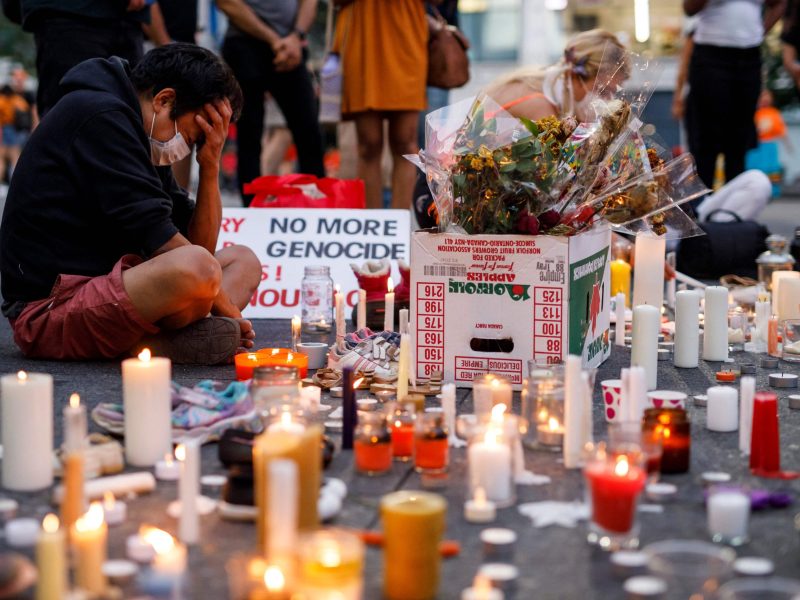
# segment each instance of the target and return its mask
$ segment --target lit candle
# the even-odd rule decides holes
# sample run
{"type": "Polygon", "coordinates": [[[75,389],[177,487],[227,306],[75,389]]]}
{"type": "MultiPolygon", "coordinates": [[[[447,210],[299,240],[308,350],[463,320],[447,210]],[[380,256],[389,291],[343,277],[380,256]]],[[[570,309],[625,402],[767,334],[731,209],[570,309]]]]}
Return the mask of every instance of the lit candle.
{"type": "Polygon", "coordinates": [[[70,397],[68,405],[63,409],[64,429],[64,452],[62,457],[63,473],[62,482],[64,490],[64,495],[61,505],[61,520],[67,532],[86,509],[84,494],[84,451],[86,443],[87,429],[87,416],[85,407],[80,402],[79,394],[73,393],[70,397]]]}
{"type": "Polygon", "coordinates": [[[389,600],[424,600],[436,597],[439,588],[440,560],[439,545],[445,526],[446,500],[439,495],[417,491],[397,491],[381,498],[380,510],[384,533],[383,568],[384,596],[389,600]]]}
{"type": "Polygon", "coordinates": [[[705,289],[704,327],[703,348],[703,359],[709,361],[725,361],[728,357],[728,289],[721,286],[710,286],[705,289]]]}
{"type": "MultiPolygon", "coordinates": [[[[496,414],[493,409],[492,421],[485,432],[478,441],[471,443],[468,450],[468,473],[470,486],[484,489],[489,500],[500,506],[507,506],[513,501],[514,493],[511,474],[512,460],[511,449],[503,436],[502,429],[498,429],[494,422],[496,414]]],[[[500,413],[500,425],[502,425],[502,412],[506,406],[500,404],[497,408],[500,413]]]]}
{"type": "Polygon", "coordinates": [[[161,357],[151,357],[150,351],[145,349],[135,358],[122,360],[122,378],[124,413],[124,431],[126,460],[131,466],[154,466],[172,447],[171,394],[171,360],[161,357]]]}
{"type": "Polygon", "coordinates": [[[615,295],[615,315],[616,319],[615,326],[615,345],[620,346],[625,346],[625,300],[626,296],[621,291],[615,295]]]}
{"type": "Polygon", "coordinates": [[[358,295],[357,324],[357,330],[360,331],[366,328],[366,315],[367,307],[366,290],[362,289],[358,289],[358,295]]]}
{"type": "Polygon", "coordinates": [[[590,408],[586,403],[586,396],[581,376],[582,369],[580,356],[568,355],[565,365],[565,387],[564,394],[565,402],[563,450],[564,456],[564,466],[569,469],[578,468],[585,441],[583,434],[585,417],[584,412],[590,408]]]}
{"type": "Polygon", "coordinates": [[[158,480],[165,481],[177,481],[180,477],[180,466],[173,458],[172,452],[164,455],[164,459],[157,462],[155,469],[155,475],[158,480]]]}
{"type": "Polygon", "coordinates": [[[414,447],[415,423],[413,410],[410,412],[398,408],[392,416],[390,422],[390,430],[392,450],[392,454],[395,459],[405,462],[409,460],[413,457],[414,447]]]}
{"type": "Polygon", "coordinates": [[[646,234],[637,234],[635,244],[634,288],[633,295],[633,306],[637,306],[647,304],[655,307],[660,310],[663,304],[664,282],[665,238],[646,234]]]}
{"type": "Polygon", "coordinates": [[[253,352],[248,353],[240,353],[235,355],[234,359],[235,365],[236,379],[239,381],[243,381],[252,379],[254,370],[256,367],[261,366],[261,361],[259,355],[253,352]]]}
{"type": "Polygon", "coordinates": [[[647,474],[643,468],[631,463],[627,454],[611,455],[604,459],[591,462],[586,468],[585,473],[591,492],[591,521],[611,533],[626,533],[630,531],[634,521],[637,499],[644,487],[647,474]]]}
{"type": "Polygon", "coordinates": [[[708,528],[713,540],[717,542],[723,542],[738,545],[746,541],[751,503],[750,496],[743,491],[731,488],[720,488],[711,490],[707,502],[708,528]]]}
{"type": "Polygon", "coordinates": [[[685,409],[677,408],[664,408],[662,409],[646,409],[644,419],[643,430],[648,433],[653,433],[662,440],[662,454],[660,468],[661,473],[683,473],[689,470],[690,462],[691,436],[691,426],[685,409]]]}
{"type": "Polygon", "coordinates": [[[106,492],[103,503],[104,517],[105,522],[110,526],[113,526],[121,524],[125,521],[127,514],[127,508],[126,503],[120,500],[116,500],[114,494],[110,492],[106,492]]]}
{"type": "Polygon", "coordinates": [[[509,381],[502,377],[490,373],[476,377],[473,381],[473,394],[474,412],[479,420],[489,416],[493,407],[499,404],[504,404],[507,410],[511,410],[512,387],[509,381]]]}
{"type": "Polygon", "coordinates": [[[546,423],[541,423],[537,425],[537,436],[536,438],[539,443],[549,446],[562,446],[564,437],[564,428],[556,417],[550,415],[546,423]]]}
{"type": "Polygon", "coordinates": [[[738,393],[736,388],[728,386],[714,386],[707,389],[707,416],[706,425],[708,430],[720,432],[731,432],[736,430],[738,426],[738,393]]]}
{"type": "Polygon", "coordinates": [[[409,309],[401,309],[399,312],[399,323],[400,321],[399,332],[402,333],[409,333],[409,309]]]}
{"type": "Polygon", "coordinates": [[[496,505],[487,499],[485,489],[479,486],[475,488],[473,499],[466,501],[464,507],[464,517],[468,522],[475,523],[487,523],[493,521],[496,517],[496,505]]]}
{"type": "Polygon", "coordinates": [[[53,481],[53,381],[50,375],[20,371],[16,374],[4,375],[0,381],[0,400],[2,407],[0,428],[4,454],[2,462],[2,487],[14,491],[31,491],[49,487],[53,481]]]}
{"type": "Polygon", "coordinates": [[[268,566],[264,569],[263,580],[264,590],[256,590],[250,594],[249,600],[290,600],[291,594],[287,587],[287,578],[283,568],[278,565],[273,564],[268,566]]]}
{"type": "Polygon", "coordinates": [[[628,304],[631,296],[630,292],[631,276],[631,265],[621,258],[615,260],[610,263],[611,280],[610,295],[616,297],[619,293],[623,294],[623,305],[628,304]]]}
{"type": "Polygon", "coordinates": [[[398,368],[397,391],[397,399],[402,402],[408,394],[409,375],[410,365],[410,341],[408,333],[401,333],[398,368]]]}
{"type": "Polygon", "coordinates": [[[75,583],[77,587],[93,595],[102,596],[106,591],[107,584],[105,576],[102,571],[102,566],[106,559],[107,547],[107,526],[104,520],[104,514],[102,506],[99,502],[91,503],[89,510],[76,521],[71,532],[71,539],[75,555],[75,583]]]}
{"type": "Polygon", "coordinates": [[[180,515],[179,520],[179,539],[186,544],[196,544],[199,540],[199,517],[197,509],[197,498],[199,494],[200,460],[200,444],[195,440],[189,440],[177,446],[175,455],[181,466],[179,484],[180,515]]]}
{"type": "Polygon", "coordinates": [[[752,431],[753,405],[755,393],[756,381],[754,377],[750,376],[743,376],[740,383],[739,430],[739,449],[745,456],[749,456],[752,431]]]}
{"type": "Polygon", "coordinates": [[[658,361],[658,340],[661,316],[659,308],[648,305],[636,305],[633,310],[631,365],[644,367],[646,387],[648,391],[657,389],[658,361]]]}
{"type": "Polygon", "coordinates": [[[699,319],[700,297],[696,291],[683,290],[676,293],[674,352],[673,356],[675,368],[697,368],[699,363],[699,343],[700,339],[699,328],[699,319]]]}
{"type": "Polygon", "coordinates": [[[337,341],[344,339],[346,331],[346,323],[344,313],[344,297],[341,291],[340,284],[335,285],[334,301],[336,328],[336,335],[337,341]]]}
{"type": "Polygon", "coordinates": [[[294,315],[291,320],[292,338],[292,348],[293,352],[298,352],[298,344],[301,340],[301,320],[300,316],[294,315]]]}
{"type": "Polygon", "coordinates": [[[305,426],[301,423],[300,423],[293,419],[291,405],[287,405],[286,407],[282,407],[278,419],[267,427],[267,431],[270,432],[282,431],[297,434],[302,434],[305,430],[305,426]]]}
{"type": "Polygon", "coordinates": [[[269,484],[267,508],[267,555],[272,559],[281,559],[291,557],[296,549],[298,526],[298,474],[297,465],[294,461],[287,459],[277,459],[269,462],[268,469],[269,484]]]}
{"type": "Polygon", "coordinates": [[[387,283],[387,292],[385,298],[384,331],[394,331],[394,312],[395,296],[393,282],[390,276],[387,283]]]}
{"type": "Polygon", "coordinates": [[[306,600],[361,600],[363,593],[364,545],[356,534],[340,529],[325,529],[302,536],[298,553],[299,563],[298,592],[300,596],[306,600]]]}
{"type": "Polygon", "coordinates": [[[59,519],[53,514],[47,514],[42,523],[42,528],[36,546],[36,562],[38,573],[35,596],[36,600],[60,600],[67,596],[67,575],[66,548],[64,531],[60,526],[59,519]]]}
{"type": "MultiPolygon", "coordinates": [[[[269,366],[294,367],[297,369],[299,378],[304,378],[307,376],[309,361],[308,355],[298,352],[294,352],[290,349],[286,348],[263,348],[256,351],[256,364],[252,367],[269,366]]],[[[237,357],[242,356],[247,356],[240,353],[237,357]]],[[[253,377],[251,372],[249,377],[253,377]]]]}
{"type": "Polygon", "coordinates": [[[474,578],[472,586],[463,590],[460,596],[461,600],[504,600],[504,593],[499,589],[492,587],[492,582],[486,575],[479,573],[474,578]]]}
{"type": "Polygon", "coordinates": [[[181,598],[184,577],[187,564],[187,550],[185,545],[176,542],[175,538],[163,531],[153,528],[146,534],[154,550],[155,554],[150,571],[140,581],[142,592],[154,596],[176,598],[181,598]]]}

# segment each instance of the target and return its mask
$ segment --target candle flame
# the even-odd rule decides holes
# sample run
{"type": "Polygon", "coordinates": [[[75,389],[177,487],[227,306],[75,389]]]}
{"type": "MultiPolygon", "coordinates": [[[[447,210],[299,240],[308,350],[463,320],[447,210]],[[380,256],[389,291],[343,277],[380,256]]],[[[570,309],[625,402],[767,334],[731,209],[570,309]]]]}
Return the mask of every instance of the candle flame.
{"type": "Polygon", "coordinates": [[[497,443],[497,432],[493,428],[489,428],[486,433],[484,437],[484,441],[488,444],[493,445],[497,443]]]}
{"type": "Polygon", "coordinates": [[[546,408],[542,408],[538,414],[538,418],[539,422],[543,422],[547,420],[549,414],[546,408]]]}
{"type": "Polygon", "coordinates": [[[151,352],[147,347],[140,352],[138,356],[139,360],[145,362],[149,362],[151,358],[151,352]]]}
{"type": "Polygon", "coordinates": [[[394,425],[396,428],[400,428],[402,425],[401,421],[400,420],[396,420],[394,423],[394,425]]]}
{"type": "Polygon", "coordinates": [[[143,538],[146,543],[152,547],[157,554],[164,554],[170,552],[175,546],[175,539],[167,532],[155,527],[145,525],[140,528],[139,533],[140,537],[143,538]]]}
{"type": "Polygon", "coordinates": [[[100,502],[93,502],[90,506],[89,510],[76,520],[74,527],[79,532],[86,532],[99,529],[104,524],[104,511],[100,502]]]}
{"type": "Polygon", "coordinates": [[[180,444],[176,447],[175,452],[175,458],[179,461],[183,462],[186,458],[186,450],[184,444],[180,444]]]}
{"type": "Polygon", "coordinates": [[[278,354],[280,350],[277,348],[273,348],[271,352],[271,356],[274,356],[278,354]]]}
{"type": "Polygon", "coordinates": [[[393,281],[391,277],[389,277],[387,281],[387,292],[391,294],[394,290],[394,285],[393,281]]]}
{"type": "Polygon", "coordinates": [[[300,327],[301,321],[301,320],[300,316],[296,315],[295,314],[292,318],[292,326],[296,328],[300,327]]]}
{"type": "Polygon", "coordinates": [[[614,470],[615,475],[622,477],[626,476],[629,472],[630,468],[629,463],[627,457],[623,456],[619,456],[615,465],[614,470]]]}
{"type": "Polygon", "coordinates": [[[287,426],[291,424],[292,422],[292,416],[290,412],[282,412],[281,417],[281,423],[283,426],[287,426]]]}
{"type": "Polygon", "coordinates": [[[338,546],[334,540],[326,540],[321,543],[319,550],[319,561],[325,568],[333,568],[338,567],[341,563],[341,555],[338,546]]]}
{"type": "Polygon", "coordinates": [[[103,505],[106,510],[110,509],[114,507],[116,502],[113,492],[107,490],[104,493],[104,498],[103,505]]]}
{"type": "Polygon", "coordinates": [[[254,353],[249,353],[247,358],[249,359],[247,360],[256,361],[257,359],[257,355],[254,353]]]}
{"type": "Polygon", "coordinates": [[[558,430],[559,426],[559,420],[554,417],[550,417],[548,421],[548,426],[551,432],[555,432],[558,430]]]}
{"type": "Polygon", "coordinates": [[[19,381],[22,382],[26,381],[28,377],[27,373],[23,370],[19,370],[21,371],[18,371],[17,376],[19,381]]]}
{"type": "Polygon", "coordinates": [[[287,357],[287,363],[291,363],[292,362],[294,357],[293,355],[294,354],[290,352],[287,357]]]}
{"type": "Polygon", "coordinates": [[[42,523],[42,529],[47,533],[54,533],[58,531],[60,524],[59,518],[54,514],[50,513],[45,516],[42,523]]]}
{"type": "Polygon", "coordinates": [[[364,380],[364,377],[361,377],[353,382],[353,388],[354,390],[358,389],[364,380]]]}
{"type": "Polygon", "coordinates": [[[264,572],[264,584],[268,591],[273,592],[283,591],[285,585],[285,577],[280,568],[274,565],[270,565],[264,572]]]}
{"type": "Polygon", "coordinates": [[[80,403],[80,398],[79,394],[75,393],[72,393],[69,399],[69,404],[72,409],[79,407],[80,403]]]}
{"type": "Polygon", "coordinates": [[[481,486],[477,486],[475,490],[474,495],[474,500],[476,504],[480,506],[485,506],[487,498],[485,489],[481,486]]]}
{"type": "Polygon", "coordinates": [[[507,408],[504,403],[500,403],[496,405],[491,409],[491,421],[495,423],[502,422],[503,420],[503,415],[507,408]]]}

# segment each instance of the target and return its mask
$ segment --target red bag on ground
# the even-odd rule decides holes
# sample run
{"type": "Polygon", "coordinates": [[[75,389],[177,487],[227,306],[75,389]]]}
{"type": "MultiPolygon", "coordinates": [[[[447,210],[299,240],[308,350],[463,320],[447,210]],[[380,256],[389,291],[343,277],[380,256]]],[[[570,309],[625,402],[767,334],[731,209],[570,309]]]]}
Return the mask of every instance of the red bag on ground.
{"type": "Polygon", "coordinates": [[[292,174],[280,176],[262,176],[243,186],[244,193],[255,195],[249,207],[264,208],[322,208],[326,209],[337,208],[364,209],[366,205],[364,181],[360,180],[347,180],[331,178],[318,178],[312,175],[292,174]]]}

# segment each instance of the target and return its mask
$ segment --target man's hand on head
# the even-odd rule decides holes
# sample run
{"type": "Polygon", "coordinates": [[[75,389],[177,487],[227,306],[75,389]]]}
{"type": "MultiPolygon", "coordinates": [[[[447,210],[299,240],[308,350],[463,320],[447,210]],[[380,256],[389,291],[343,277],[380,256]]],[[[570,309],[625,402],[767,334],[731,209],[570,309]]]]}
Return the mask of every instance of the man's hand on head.
{"type": "Polygon", "coordinates": [[[223,147],[227,136],[232,110],[229,100],[227,98],[223,100],[218,100],[211,104],[206,104],[204,108],[207,116],[199,115],[194,116],[196,121],[203,131],[205,140],[197,153],[197,161],[202,169],[210,168],[218,169],[223,147]]]}

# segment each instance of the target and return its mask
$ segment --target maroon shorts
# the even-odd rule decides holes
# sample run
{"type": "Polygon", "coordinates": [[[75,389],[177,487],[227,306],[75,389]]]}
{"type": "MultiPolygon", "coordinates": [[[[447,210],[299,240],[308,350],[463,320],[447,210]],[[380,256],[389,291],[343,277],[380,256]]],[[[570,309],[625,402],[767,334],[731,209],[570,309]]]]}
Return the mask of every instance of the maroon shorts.
{"type": "Polygon", "coordinates": [[[96,277],[63,274],[58,277],[49,298],[27,303],[18,318],[10,320],[16,343],[27,358],[70,360],[105,359],[117,357],[127,352],[145,335],[156,333],[160,330],[141,316],[133,305],[123,285],[122,274],[124,270],[142,264],[143,260],[135,255],[125,255],[115,265],[110,274],[96,277]]]}

